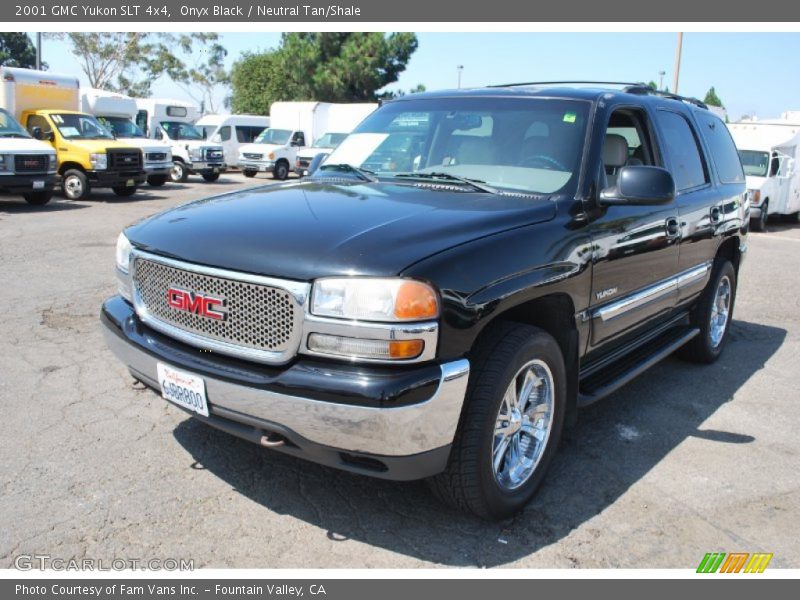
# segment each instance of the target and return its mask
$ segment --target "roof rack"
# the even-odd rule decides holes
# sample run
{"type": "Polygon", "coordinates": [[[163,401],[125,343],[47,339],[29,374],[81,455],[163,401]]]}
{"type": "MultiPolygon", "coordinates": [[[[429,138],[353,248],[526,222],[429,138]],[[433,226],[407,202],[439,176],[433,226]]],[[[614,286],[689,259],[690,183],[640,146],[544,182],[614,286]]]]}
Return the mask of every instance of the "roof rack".
{"type": "Polygon", "coordinates": [[[560,85],[579,84],[604,85],[615,85],[633,87],[644,85],[640,83],[609,81],[574,80],[566,80],[564,81],[549,81],[527,82],[516,83],[498,84],[486,86],[490,88],[509,87],[534,86],[560,85]]]}
{"type": "Polygon", "coordinates": [[[686,102],[701,108],[708,110],[708,106],[703,102],[696,98],[692,97],[687,97],[672,93],[654,89],[647,85],[641,83],[632,85],[624,89],[623,92],[634,94],[649,95],[653,95],[665,98],[686,102]]]}

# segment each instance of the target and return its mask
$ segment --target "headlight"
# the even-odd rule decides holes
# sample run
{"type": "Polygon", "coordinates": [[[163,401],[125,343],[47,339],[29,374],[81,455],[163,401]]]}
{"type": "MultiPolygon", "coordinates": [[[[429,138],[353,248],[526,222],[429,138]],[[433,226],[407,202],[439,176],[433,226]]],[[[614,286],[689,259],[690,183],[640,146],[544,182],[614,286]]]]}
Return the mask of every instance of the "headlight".
{"type": "Polygon", "coordinates": [[[124,273],[129,273],[129,267],[130,257],[132,250],[132,246],[126,236],[122,233],[120,233],[117,240],[116,247],[116,265],[118,269],[124,273]]]}
{"type": "Polygon", "coordinates": [[[55,172],[57,169],[58,164],[57,161],[57,156],[56,154],[52,154],[47,158],[49,159],[48,166],[48,172],[55,172]]]}
{"type": "Polygon", "coordinates": [[[757,206],[760,202],[760,190],[749,190],[749,194],[751,203],[757,206]]]}
{"type": "Polygon", "coordinates": [[[191,161],[201,161],[203,157],[203,152],[201,148],[192,148],[189,153],[191,161]]]}
{"type": "Polygon", "coordinates": [[[90,153],[90,161],[91,165],[94,170],[103,170],[107,169],[107,153],[90,153]]]}
{"type": "Polygon", "coordinates": [[[11,165],[13,164],[11,155],[0,154],[0,172],[12,171],[11,165]]]}
{"type": "Polygon", "coordinates": [[[384,322],[417,321],[436,318],[440,312],[437,294],[430,286],[421,282],[403,279],[369,278],[327,278],[318,280],[313,285],[311,304],[311,311],[314,315],[348,319],[384,322]]]}

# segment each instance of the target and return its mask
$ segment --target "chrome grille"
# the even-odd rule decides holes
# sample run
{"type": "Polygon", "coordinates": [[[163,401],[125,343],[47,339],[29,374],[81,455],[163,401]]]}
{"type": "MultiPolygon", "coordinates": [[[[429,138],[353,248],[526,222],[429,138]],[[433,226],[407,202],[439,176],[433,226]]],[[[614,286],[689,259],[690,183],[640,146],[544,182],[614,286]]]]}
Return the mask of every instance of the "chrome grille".
{"type": "Polygon", "coordinates": [[[263,154],[253,153],[246,153],[246,152],[242,154],[244,158],[252,160],[260,160],[263,158],[263,154]]]}
{"type": "Polygon", "coordinates": [[[292,357],[296,352],[302,327],[302,307],[290,291],[280,287],[216,276],[147,259],[137,255],[133,261],[134,302],[137,312],[143,321],[168,334],[183,332],[187,334],[185,341],[229,354],[269,362],[284,362],[292,357]],[[167,300],[170,288],[224,300],[225,319],[216,319],[171,307],[167,300]]]}
{"type": "Polygon", "coordinates": [[[205,157],[206,161],[221,161],[223,158],[223,151],[220,149],[215,149],[206,149],[205,153],[205,157]]]}

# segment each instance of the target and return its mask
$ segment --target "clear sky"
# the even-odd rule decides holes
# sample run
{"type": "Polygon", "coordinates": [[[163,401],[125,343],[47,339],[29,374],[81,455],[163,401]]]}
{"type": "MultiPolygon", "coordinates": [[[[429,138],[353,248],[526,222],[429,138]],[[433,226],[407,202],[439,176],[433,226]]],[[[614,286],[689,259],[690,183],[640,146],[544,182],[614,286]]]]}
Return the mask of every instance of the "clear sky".
{"type": "MultiPolygon", "coordinates": [[[[463,65],[462,86],[469,87],[518,81],[541,81],[573,79],[623,81],[659,81],[659,71],[665,71],[664,83],[672,89],[676,33],[418,33],[419,47],[399,81],[389,88],[409,89],[422,82],[429,90],[457,87],[457,65],[463,65]]],[[[679,92],[702,98],[712,84],[734,120],[752,112],[763,118],[777,116],[784,110],[800,110],[800,77],[794,59],[800,55],[800,33],[686,33],[684,37],[679,92]]],[[[229,52],[228,60],[232,64],[244,50],[264,50],[277,46],[280,33],[260,33],[221,33],[221,40],[229,52]]],[[[76,73],[78,68],[63,42],[45,39],[44,59],[53,71],[76,73]]],[[[161,79],[153,85],[154,96],[189,97],[169,79],[161,79]]],[[[220,98],[227,92],[220,90],[220,98]]]]}

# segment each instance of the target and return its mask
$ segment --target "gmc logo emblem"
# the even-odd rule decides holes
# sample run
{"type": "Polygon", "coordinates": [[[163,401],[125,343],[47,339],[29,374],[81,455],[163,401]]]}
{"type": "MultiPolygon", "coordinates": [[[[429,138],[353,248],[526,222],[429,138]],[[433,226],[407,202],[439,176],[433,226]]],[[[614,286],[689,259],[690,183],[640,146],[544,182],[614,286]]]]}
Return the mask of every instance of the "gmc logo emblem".
{"type": "Polygon", "coordinates": [[[227,317],[227,312],[220,309],[225,307],[225,300],[223,299],[191,292],[177,288],[169,288],[167,292],[167,303],[173,309],[192,313],[200,316],[218,320],[225,320],[227,317]]]}
{"type": "Polygon", "coordinates": [[[23,161],[23,166],[28,167],[35,167],[39,166],[39,161],[37,160],[27,160],[23,161]]]}

